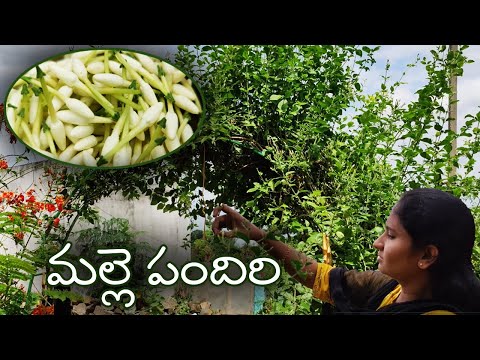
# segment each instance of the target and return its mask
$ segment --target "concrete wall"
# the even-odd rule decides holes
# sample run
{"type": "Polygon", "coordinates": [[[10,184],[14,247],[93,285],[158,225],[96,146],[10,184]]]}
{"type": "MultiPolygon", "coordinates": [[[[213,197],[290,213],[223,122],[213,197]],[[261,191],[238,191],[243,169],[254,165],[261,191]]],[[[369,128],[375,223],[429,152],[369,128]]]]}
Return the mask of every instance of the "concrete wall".
{"type": "MultiPolygon", "coordinates": [[[[114,194],[109,197],[100,200],[94,206],[98,211],[100,216],[107,219],[114,217],[124,218],[128,220],[133,231],[140,232],[135,240],[150,243],[156,250],[162,245],[168,245],[168,251],[160,261],[160,265],[170,261],[180,266],[190,260],[190,250],[181,247],[184,243],[183,239],[186,237],[189,220],[179,216],[177,212],[163,213],[150,204],[149,199],[143,196],[135,200],[127,200],[118,194],[114,194]]],[[[25,171],[25,174],[9,185],[9,189],[13,191],[26,191],[33,186],[40,195],[45,190],[46,185],[41,179],[45,162],[37,162],[37,163],[18,167],[19,171],[25,171]]],[[[0,234],[0,254],[14,254],[20,249],[12,239],[0,234]]],[[[39,291],[41,287],[41,277],[37,276],[35,280],[33,289],[39,291]]],[[[78,223],[72,231],[77,231],[83,228],[92,227],[87,223],[78,223]]],[[[34,249],[37,239],[31,239],[28,244],[29,249],[34,249]]]]}
{"type": "MultiPolygon", "coordinates": [[[[115,217],[128,219],[132,230],[139,233],[135,241],[147,242],[156,250],[162,245],[167,245],[168,249],[166,253],[153,269],[170,278],[170,272],[165,266],[169,261],[175,264],[179,270],[185,263],[190,261],[190,250],[183,247],[185,238],[188,233],[189,219],[181,217],[176,212],[164,213],[151,206],[148,198],[143,196],[135,200],[127,200],[119,194],[114,194],[106,198],[102,199],[93,206],[98,209],[100,216],[106,219],[115,217]]],[[[207,282],[199,286],[191,287],[193,299],[200,302],[206,301],[211,303],[211,309],[222,314],[252,314],[254,307],[255,287],[247,282],[238,286],[231,286],[227,285],[215,286],[207,282]]],[[[38,163],[18,167],[25,170],[30,169],[25,174],[9,185],[9,190],[25,191],[34,186],[38,193],[45,191],[46,184],[40,180],[45,162],[36,162],[38,163]]],[[[0,234],[0,254],[15,254],[18,250],[14,241],[0,234]]],[[[173,296],[175,285],[168,287],[161,287],[157,288],[160,294],[166,297],[173,296]]],[[[41,292],[42,277],[37,275],[31,291],[41,292]]],[[[77,223],[73,231],[77,231],[92,226],[88,223],[77,223]]],[[[28,249],[34,249],[36,240],[32,239],[28,245],[28,249]]],[[[198,228],[203,228],[202,219],[198,218],[196,224],[198,228]]],[[[78,287],[74,290],[82,292],[82,288],[78,287]]],[[[210,199],[213,195],[207,194],[210,199]]],[[[26,288],[28,283],[23,283],[26,288]]]]}

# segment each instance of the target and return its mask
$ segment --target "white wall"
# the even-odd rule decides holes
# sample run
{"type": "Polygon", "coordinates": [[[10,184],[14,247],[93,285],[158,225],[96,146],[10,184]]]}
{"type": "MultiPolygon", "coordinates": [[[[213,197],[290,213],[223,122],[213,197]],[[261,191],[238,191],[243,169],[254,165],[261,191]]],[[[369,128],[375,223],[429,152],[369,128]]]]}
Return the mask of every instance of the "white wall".
{"type": "Polygon", "coordinates": [[[187,235],[187,228],[189,224],[189,220],[179,216],[178,212],[166,213],[157,210],[155,206],[150,205],[150,198],[143,196],[135,200],[126,200],[120,194],[116,194],[98,201],[95,206],[99,211],[100,216],[108,219],[113,217],[124,218],[128,220],[133,231],[142,232],[137,237],[136,241],[146,241],[156,249],[165,244],[168,248],[167,251],[160,261],[164,264],[170,260],[179,266],[190,260],[190,251],[181,247],[183,240],[187,235]]]}
{"type": "MultiPolygon", "coordinates": [[[[98,202],[93,206],[98,209],[99,215],[107,219],[114,217],[124,218],[128,220],[133,231],[142,232],[137,236],[136,241],[146,241],[156,249],[163,245],[169,246],[167,252],[160,261],[159,265],[166,264],[169,260],[179,267],[190,260],[190,250],[181,247],[184,243],[183,239],[186,237],[189,220],[179,216],[177,212],[169,213],[163,213],[150,204],[149,198],[143,196],[135,200],[127,200],[117,193],[98,202]]],[[[26,191],[33,186],[40,195],[47,185],[40,180],[43,173],[43,165],[47,162],[39,162],[33,165],[20,166],[19,169],[34,169],[9,185],[9,189],[13,191],[26,191]]],[[[19,250],[14,241],[0,234],[0,254],[14,254],[19,250]]],[[[41,276],[35,278],[33,290],[41,291],[41,276]]],[[[86,222],[75,226],[74,231],[92,226],[86,222]]],[[[36,239],[32,239],[28,245],[29,250],[35,248],[36,239]]]]}

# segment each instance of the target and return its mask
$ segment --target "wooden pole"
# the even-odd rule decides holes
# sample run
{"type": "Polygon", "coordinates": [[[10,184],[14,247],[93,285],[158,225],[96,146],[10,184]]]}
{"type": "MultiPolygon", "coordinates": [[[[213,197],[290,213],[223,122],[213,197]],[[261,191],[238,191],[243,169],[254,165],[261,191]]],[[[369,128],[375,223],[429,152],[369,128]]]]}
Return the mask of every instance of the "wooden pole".
{"type": "MultiPolygon", "coordinates": [[[[449,130],[455,133],[457,132],[457,77],[454,73],[450,77],[451,96],[450,94],[449,99],[449,130]]],[[[452,147],[450,153],[450,157],[451,159],[456,156],[457,150],[457,142],[456,138],[452,140],[452,147]]],[[[456,52],[458,49],[458,45],[449,45],[449,52],[456,52]]],[[[452,168],[449,175],[452,176],[456,174],[456,168],[452,163],[452,168]]]]}

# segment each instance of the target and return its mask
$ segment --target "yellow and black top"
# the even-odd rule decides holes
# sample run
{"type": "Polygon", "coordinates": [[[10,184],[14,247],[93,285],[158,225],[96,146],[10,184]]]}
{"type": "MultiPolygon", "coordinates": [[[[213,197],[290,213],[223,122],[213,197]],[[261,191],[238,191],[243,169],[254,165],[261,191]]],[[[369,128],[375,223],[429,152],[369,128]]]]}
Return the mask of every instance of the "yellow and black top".
{"type": "Polygon", "coordinates": [[[394,303],[401,291],[401,285],[394,280],[378,271],[359,271],[333,267],[327,264],[319,263],[313,289],[313,295],[320,300],[332,304],[339,312],[346,313],[396,313],[434,315],[453,315],[459,310],[449,305],[443,304],[430,300],[419,300],[400,303],[394,303]]]}

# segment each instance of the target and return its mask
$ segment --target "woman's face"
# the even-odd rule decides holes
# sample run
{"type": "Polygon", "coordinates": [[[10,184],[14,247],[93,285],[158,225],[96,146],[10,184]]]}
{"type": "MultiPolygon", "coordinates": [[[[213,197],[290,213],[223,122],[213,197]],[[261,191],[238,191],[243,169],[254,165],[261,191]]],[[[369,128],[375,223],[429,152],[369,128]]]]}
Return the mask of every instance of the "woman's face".
{"type": "Polygon", "coordinates": [[[400,222],[398,215],[395,215],[394,208],[387,219],[384,233],[375,241],[373,245],[378,251],[378,269],[385,274],[400,282],[411,279],[418,275],[419,269],[418,264],[422,256],[423,252],[419,250],[414,250],[412,246],[412,239],[400,222]]]}

